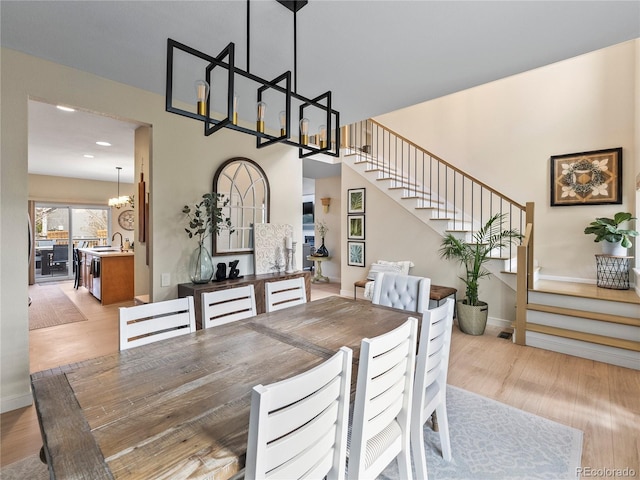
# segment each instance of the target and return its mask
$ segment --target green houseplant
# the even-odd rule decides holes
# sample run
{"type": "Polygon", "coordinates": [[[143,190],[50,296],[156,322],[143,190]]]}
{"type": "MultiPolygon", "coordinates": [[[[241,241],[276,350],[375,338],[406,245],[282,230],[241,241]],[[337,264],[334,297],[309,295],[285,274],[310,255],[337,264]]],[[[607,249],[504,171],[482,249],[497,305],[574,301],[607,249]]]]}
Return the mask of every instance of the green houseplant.
{"type": "Polygon", "coordinates": [[[626,253],[626,249],[630,248],[632,245],[630,237],[635,237],[639,235],[638,231],[634,230],[621,228],[620,225],[625,222],[636,219],[631,213],[625,212],[617,212],[613,218],[601,217],[590,223],[584,230],[584,234],[592,234],[596,236],[593,242],[603,242],[603,253],[623,255],[626,253]],[[622,251],[615,248],[619,245],[622,251]]]}
{"type": "Polygon", "coordinates": [[[449,233],[443,238],[439,252],[442,258],[458,261],[464,268],[466,274],[460,277],[466,286],[465,299],[458,301],[458,323],[462,331],[474,335],[480,335],[484,333],[488,314],[488,304],[479,299],[479,279],[492,275],[484,266],[491,258],[492,252],[509,245],[523,237],[516,229],[503,229],[502,227],[506,214],[496,214],[490,218],[479,230],[474,233],[471,242],[466,242],[449,233]]]}
{"type": "Polygon", "coordinates": [[[198,245],[191,255],[189,265],[189,274],[193,283],[208,283],[214,275],[213,261],[203,242],[211,234],[215,235],[225,229],[233,231],[230,218],[223,215],[222,209],[229,204],[229,199],[224,199],[224,195],[215,192],[203,194],[201,201],[192,207],[185,205],[181,212],[187,216],[188,226],[184,229],[190,238],[198,238],[198,245]]]}

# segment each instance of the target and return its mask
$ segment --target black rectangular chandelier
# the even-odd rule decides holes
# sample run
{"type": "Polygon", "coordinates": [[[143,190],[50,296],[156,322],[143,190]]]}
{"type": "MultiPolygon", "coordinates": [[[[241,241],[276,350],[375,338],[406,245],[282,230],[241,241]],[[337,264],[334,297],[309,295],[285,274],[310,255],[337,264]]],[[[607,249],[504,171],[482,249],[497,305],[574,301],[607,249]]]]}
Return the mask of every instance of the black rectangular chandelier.
{"type": "Polygon", "coordinates": [[[257,149],[277,143],[283,143],[297,147],[300,159],[316,154],[324,154],[339,157],[340,133],[339,112],[332,107],[331,90],[312,99],[297,93],[296,14],[308,2],[277,0],[294,13],[294,69],[293,88],[291,71],[287,71],[270,81],[249,72],[249,1],[247,1],[247,70],[240,69],[235,63],[235,45],[232,41],[215,57],[199,51],[170,38],[167,43],[166,97],[166,111],[204,122],[204,136],[209,136],[224,127],[255,136],[257,149]],[[174,105],[174,77],[181,72],[174,70],[176,52],[182,52],[199,63],[202,75],[195,83],[195,97],[192,111],[174,105]],[[238,97],[235,89],[240,80],[252,82],[256,87],[256,108],[255,129],[240,125],[238,121],[238,97]],[[265,124],[266,96],[276,97],[281,109],[278,115],[279,128],[267,129],[265,124]],[[220,102],[217,116],[223,118],[215,118],[211,92],[215,87],[224,91],[215,97],[220,102]],[[292,134],[292,112],[296,106],[298,115],[297,128],[297,139],[292,134]],[[311,118],[318,124],[313,134],[310,130],[311,118]]]}

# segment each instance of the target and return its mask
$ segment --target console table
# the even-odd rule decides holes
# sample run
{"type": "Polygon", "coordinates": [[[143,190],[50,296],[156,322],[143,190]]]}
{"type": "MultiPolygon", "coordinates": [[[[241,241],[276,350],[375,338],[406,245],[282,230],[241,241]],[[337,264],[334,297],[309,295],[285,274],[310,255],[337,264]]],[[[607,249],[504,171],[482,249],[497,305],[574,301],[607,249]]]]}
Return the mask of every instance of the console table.
{"type": "Polygon", "coordinates": [[[310,280],[310,272],[306,271],[299,271],[291,273],[281,273],[253,275],[245,275],[241,278],[218,281],[214,281],[204,284],[200,284],[186,283],[178,285],[178,297],[193,296],[196,319],[196,329],[202,329],[202,321],[201,294],[207,292],[238,287],[244,286],[250,284],[254,285],[257,314],[266,313],[265,294],[265,283],[300,277],[304,277],[307,301],[311,301],[310,280]]]}
{"type": "Polygon", "coordinates": [[[327,261],[332,258],[328,256],[316,256],[310,255],[305,258],[309,261],[314,262],[314,267],[315,273],[311,281],[314,283],[321,282],[329,282],[329,278],[322,274],[322,262],[327,261]]]}

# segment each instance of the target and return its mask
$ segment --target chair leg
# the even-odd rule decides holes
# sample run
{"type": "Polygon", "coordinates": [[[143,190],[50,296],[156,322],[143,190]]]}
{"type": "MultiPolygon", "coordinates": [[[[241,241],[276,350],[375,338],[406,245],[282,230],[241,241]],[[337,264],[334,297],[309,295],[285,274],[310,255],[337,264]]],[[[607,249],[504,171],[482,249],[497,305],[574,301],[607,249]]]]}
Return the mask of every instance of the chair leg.
{"type": "Polygon", "coordinates": [[[400,453],[397,458],[399,470],[399,478],[404,479],[414,479],[413,475],[411,463],[411,453],[409,445],[407,445],[407,448],[400,453]]]}
{"type": "Polygon", "coordinates": [[[416,426],[414,422],[411,426],[410,432],[411,438],[411,447],[414,465],[416,470],[416,478],[420,480],[428,480],[426,460],[426,455],[424,441],[424,435],[423,430],[424,426],[421,421],[420,424],[416,426]]]}
{"type": "Polygon", "coordinates": [[[442,455],[445,461],[451,461],[452,457],[450,441],[449,429],[446,405],[445,401],[442,401],[436,408],[436,410],[439,422],[439,433],[441,445],[442,455]]]}

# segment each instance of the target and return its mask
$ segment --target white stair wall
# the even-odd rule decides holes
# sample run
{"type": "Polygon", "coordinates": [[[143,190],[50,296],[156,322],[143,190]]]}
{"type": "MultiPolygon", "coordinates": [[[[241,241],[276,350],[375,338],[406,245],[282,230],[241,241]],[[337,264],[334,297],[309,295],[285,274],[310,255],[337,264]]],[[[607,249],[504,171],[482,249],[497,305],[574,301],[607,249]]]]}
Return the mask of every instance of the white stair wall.
{"type": "MultiPolygon", "coordinates": [[[[344,155],[342,161],[359,173],[378,189],[428,226],[442,236],[451,233],[461,240],[466,241],[472,241],[473,230],[479,227],[479,223],[468,217],[460,219],[461,215],[443,201],[424,193],[416,196],[409,188],[398,188],[400,182],[404,181],[400,175],[389,171],[376,168],[371,163],[371,157],[362,155],[344,155]]],[[[515,267],[510,273],[505,271],[508,267],[508,259],[495,258],[486,264],[487,270],[514,290],[516,289],[515,267]]],[[[515,245],[512,253],[515,255],[515,245]]],[[[418,191],[422,189],[417,186],[418,191]]]]}

